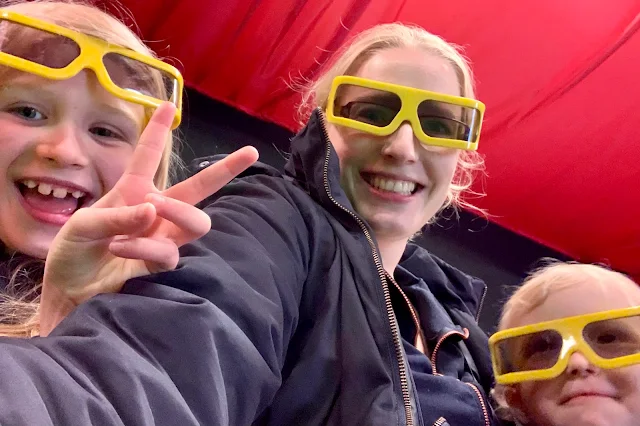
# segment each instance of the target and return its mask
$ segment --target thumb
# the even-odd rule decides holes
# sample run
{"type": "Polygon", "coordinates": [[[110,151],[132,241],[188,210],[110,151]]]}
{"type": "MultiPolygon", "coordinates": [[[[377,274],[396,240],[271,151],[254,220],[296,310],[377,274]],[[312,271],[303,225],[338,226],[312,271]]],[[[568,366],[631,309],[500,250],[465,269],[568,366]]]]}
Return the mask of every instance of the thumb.
{"type": "Polygon", "coordinates": [[[78,210],[62,228],[60,233],[67,241],[76,242],[88,242],[116,236],[141,233],[148,229],[154,222],[156,218],[156,210],[152,203],[143,203],[138,205],[107,208],[97,208],[91,207],[78,210]]]}

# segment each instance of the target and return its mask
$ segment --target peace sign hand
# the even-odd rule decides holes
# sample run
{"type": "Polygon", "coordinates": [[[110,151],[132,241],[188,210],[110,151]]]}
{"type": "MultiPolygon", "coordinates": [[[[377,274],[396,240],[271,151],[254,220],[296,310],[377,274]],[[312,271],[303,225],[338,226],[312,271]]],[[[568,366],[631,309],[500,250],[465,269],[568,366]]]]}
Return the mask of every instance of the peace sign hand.
{"type": "Polygon", "coordinates": [[[46,259],[40,310],[40,335],[46,335],[77,305],[97,294],[119,291],[126,280],[153,273],[175,269],[179,258],[179,247],[204,235],[211,229],[210,217],[194,205],[217,191],[256,161],[259,155],[253,147],[244,147],[188,179],[164,191],[159,191],[155,186],[153,180],[161,158],[175,112],[175,106],[166,102],[156,110],[141,136],[130,163],[125,172],[113,188],[93,206],[76,211],[53,240],[46,259]]]}

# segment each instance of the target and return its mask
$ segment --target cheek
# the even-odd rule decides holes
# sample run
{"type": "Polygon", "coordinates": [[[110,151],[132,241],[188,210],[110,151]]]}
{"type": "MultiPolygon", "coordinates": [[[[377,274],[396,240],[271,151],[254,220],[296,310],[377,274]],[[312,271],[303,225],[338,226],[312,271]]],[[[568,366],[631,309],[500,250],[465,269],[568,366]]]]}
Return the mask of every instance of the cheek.
{"type": "Polygon", "coordinates": [[[121,148],[110,148],[101,152],[102,155],[98,155],[94,157],[94,162],[97,174],[104,192],[102,195],[112,189],[124,173],[133,155],[134,147],[130,146],[125,146],[121,148]]]}
{"type": "Polygon", "coordinates": [[[0,142],[2,149],[2,157],[4,158],[6,154],[12,154],[7,157],[14,157],[20,152],[24,151],[28,141],[37,138],[38,132],[31,127],[18,124],[16,119],[7,119],[8,113],[0,113],[0,142]]]}
{"type": "Polygon", "coordinates": [[[330,140],[338,156],[342,172],[346,170],[351,166],[356,166],[364,165],[375,159],[376,140],[372,140],[370,135],[365,135],[361,132],[350,128],[327,125],[327,132],[330,140]]]}
{"type": "Polygon", "coordinates": [[[454,176],[457,167],[459,155],[457,151],[450,153],[439,154],[427,152],[423,159],[423,164],[428,175],[435,185],[441,188],[448,188],[454,176]]]}
{"type": "MultiPolygon", "coordinates": [[[[1,119],[2,114],[0,112],[0,174],[2,181],[2,186],[5,186],[7,178],[11,175],[14,176],[20,174],[24,168],[33,159],[33,145],[28,142],[37,137],[32,130],[27,126],[17,125],[14,120],[1,119]]],[[[6,188],[0,188],[3,192],[6,188]]]]}
{"type": "Polygon", "coordinates": [[[608,379],[616,388],[622,398],[632,405],[630,408],[635,412],[640,412],[640,365],[634,365],[629,367],[607,371],[608,379]]]}
{"type": "Polygon", "coordinates": [[[537,409],[543,409],[546,401],[553,401],[559,395],[559,391],[555,390],[556,386],[554,386],[554,380],[547,380],[543,381],[524,382],[520,384],[519,391],[523,406],[521,407],[524,412],[528,412],[537,411],[537,409]]]}

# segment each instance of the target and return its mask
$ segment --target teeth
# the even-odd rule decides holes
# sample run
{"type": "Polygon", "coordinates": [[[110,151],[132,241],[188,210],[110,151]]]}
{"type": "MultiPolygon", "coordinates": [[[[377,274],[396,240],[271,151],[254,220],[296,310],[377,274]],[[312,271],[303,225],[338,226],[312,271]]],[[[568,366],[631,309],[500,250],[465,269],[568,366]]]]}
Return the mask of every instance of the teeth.
{"type": "Polygon", "coordinates": [[[37,187],[38,192],[43,195],[53,195],[53,197],[61,199],[65,198],[70,193],[74,198],[78,199],[86,195],[86,193],[78,190],[72,191],[66,188],[60,187],[45,183],[38,183],[32,180],[26,180],[21,183],[28,188],[33,189],[37,187]]]}
{"type": "Polygon", "coordinates": [[[68,192],[66,189],[57,187],[53,189],[53,196],[56,198],[62,199],[66,197],[68,192]]]}
{"type": "Polygon", "coordinates": [[[40,183],[38,187],[38,192],[43,195],[50,195],[52,191],[52,185],[43,183],[40,183]]]}
{"type": "Polygon", "coordinates": [[[391,192],[399,193],[405,195],[410,195],[415,189],[416,185],[414,182],[393,180],[389,179],[382,178],[378,176],[374,176],[370,182],[373,186],[379,189],[391,192]]]}

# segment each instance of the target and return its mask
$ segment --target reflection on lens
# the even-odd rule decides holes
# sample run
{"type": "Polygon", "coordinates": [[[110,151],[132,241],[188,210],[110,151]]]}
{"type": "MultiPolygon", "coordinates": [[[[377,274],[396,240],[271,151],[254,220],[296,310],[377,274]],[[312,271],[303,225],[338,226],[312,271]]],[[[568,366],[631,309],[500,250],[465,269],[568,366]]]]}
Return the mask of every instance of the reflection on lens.
{"type": "Polygon", "coordinates": [[[561,352],[563,341],[561,335],[555,331],[551,330],[547,330],[525,335],[508,338],[497,343],[497,345],[501,360],[501,374],[516,372],[537,370],[551,368],[557,361],[561,352]]]}
{"type": "Polygon", "coordinates": [[[600,357],[609,359],[636,354],[640,353],[640,316],[631,316],[633,317],[611,319],[594,322],[587,324],[583,331],[583,337],[585,340],[600,357]]]}
{"type": "Polygon", "coordinates": [[[54,69],[61,69],[72,63],[80,54],[80,49],[76,42],[66,37],[13,22],[4,20],[0,20],[0,51],[7,54],[54,69]],[[31,43],[23,43],[23,39],[29,39],[31,43]]]}
{"type": "Polygon", "coordinates": [[[103,62],[108,73],[111,79],[117,86],[127,90],[134,91],[156,98],[171,99],[177,86],[174,77],[158,69],[147,64],[131,58],[115,53],[111,52],[104,55],[103,62]],[[161,92],[166,91],[166,95],[161,92]]]}

